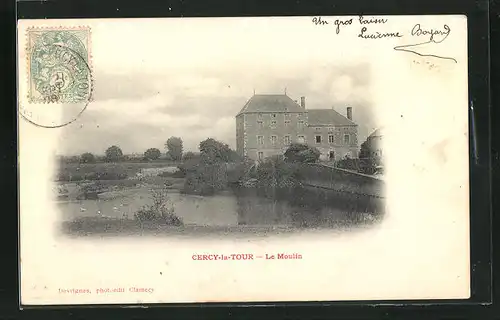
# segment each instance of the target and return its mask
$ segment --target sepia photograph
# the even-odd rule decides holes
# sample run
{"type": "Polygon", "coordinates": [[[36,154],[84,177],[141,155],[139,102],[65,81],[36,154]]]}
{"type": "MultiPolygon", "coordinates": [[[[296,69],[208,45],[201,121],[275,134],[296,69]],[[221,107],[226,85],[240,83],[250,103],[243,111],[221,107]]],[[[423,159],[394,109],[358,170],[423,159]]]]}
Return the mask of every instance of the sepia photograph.
{"type": "Polygon", "coordinates": [[[26,304],[71,304],[354,300],[468,297],[468,149],[466,17],[460,16],[358,16],[332,17],[194,18],[20,20],[18,26],[19,156],[21,247],[21,301],[26,304]],[[218,280],[218,288],[208,285],[218,280]]]}

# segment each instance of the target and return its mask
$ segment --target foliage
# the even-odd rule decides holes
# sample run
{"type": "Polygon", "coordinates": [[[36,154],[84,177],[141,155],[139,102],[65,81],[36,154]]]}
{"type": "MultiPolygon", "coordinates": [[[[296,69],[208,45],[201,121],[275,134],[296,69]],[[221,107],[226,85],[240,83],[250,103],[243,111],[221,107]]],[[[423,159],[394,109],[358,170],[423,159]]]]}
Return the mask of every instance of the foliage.
{"type": "Polygon", "coordinates": [[[336,162],[336,166],[339,168],[356,171],[360,170],[360,159],[346,158],[344,159],[339,160],[336,162]]]}
{"type": "Polygon", "coordinates": [[[106,150],[105,154],[106,156],[105,157],[107,162],[115,162],[120,161],[123,157],[123,153],[121,149],[117,146],[113,145],[106,150]]]}
{"type": "Polygon", "coordinates": [[[175,211],[168,198],[168,188],[163,188],[159,190],[151,190],[153,200],[153,204],[142,208],[134,215],[135,219],[141,222],[149,222],[166,223],[167,225],[180,226],[184,225],[182,219],[175,215],[175,211]]]}
{"type": "Polygon", "coordinates": [[[205,156],[207,162],[208,161],[233,162],[237,162],[235,161],[241,160],[237,153],[233,150],[226,144],[216,140],[212,138],[208,138],[200,143],[199,148],[201,156],[205,156]]]}
{"type": "Polygon", "coordinates": [[[359,158],[366,158],[370,157],[371,153],[371,150],[369,140],[366,140],[361,144],[360,149],[359,158]]]}
{"type": "Polygon", "coordinates": [[[80,162],[85,163],[94,163],[96,161],[95,157],[92,153],[86,152],[87,153],[83,153],[80,157],[80,162]]]}
{"type": "Polygon", "coordinates": [[[178,170],[174,172],[164,171],[159,173],[158,176],[161,177],[181,178],[184,178],[186,173],[179,169],[180,170],[178,170]]]}
{"type": "Polygon", "coordinates": [[[320,152],[317,148],[309,146],[305,144],[296,143],[292,143],[289,147],[284,154],[284,158],[286,162],[312,163],[317,162],[320,156],[320,152]]]}
{"type": "Polygon", "coordinates": [[[154,160],[158,159],[161,155],[161,153],[159,149],[155,148],[148,148],[144,153],[144,158],[150,160],[154,160]]]}
{"type": "Polygon", "coordinates": [[[266,159],[260,163],[257,167],[257,176],[258,184],[263,187],[282,188],[288,188],[300,185],[299,180],[298,173],[298,169],[296,165],[292,163],[286,163],[281,157],[275,156],[266,159]]]}
{"type": "Polygon", "coordinates": [[[183,149],[183,142],[181,138],[177,137],[170,137],[165,144],[165,148],[167,149],[167,153],[169,157],[173,160],[177,161],[182,159],[183,149]]]}
{"type": "Polygon", "coordinates": [[[193,152],[189,151],[183,154],[183,160],[187,160],[194,159],[200,157],[200,154],[199,153],[195,153],[193,152]]]}

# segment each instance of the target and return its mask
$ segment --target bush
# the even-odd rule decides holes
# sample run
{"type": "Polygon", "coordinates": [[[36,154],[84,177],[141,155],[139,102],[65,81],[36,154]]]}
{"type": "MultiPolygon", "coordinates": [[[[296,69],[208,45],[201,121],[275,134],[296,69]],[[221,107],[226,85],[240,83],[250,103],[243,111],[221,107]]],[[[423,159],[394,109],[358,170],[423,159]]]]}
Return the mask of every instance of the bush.
{"type": "Polygon", "coordinates": [[[142,208],[134,215],[135,219],[141,222],[147,222],[166,223],[167,225],[180,226],[184,225],[182,219],[174,214],[174,208],[169,204],[168,197],[168,192],[166,188],[159,190],[152,190],[153,204],[142,208]]]}
{"type": "Polygon", "coordinates": [[[277,157],[271,157],[260,163],[257,168],[256,172],[257,176],[258,184],[263,187],[282,188],[289,188],[294,187],[300,185],[297,166],[293,164],[284,162],[281,158],[277,157]]]}
{"type": "Polygon", "coordinates": [[[158,159],[161,155],[161,153],[159,149],[155,148],[150,148],[144,152],[144,158],[148,160],[154,160],[158,159]]]}
{"type": "Polygon", "coordinates": [[[179,171],[171,172],[165,171],[158,174],[159,177],[168,178],[184,178],[186,174],[181,170],[177,170],[179,171]]]}
{"type": "Polygon", "coordinates": [[[284,158],[286,162],[310,163],[318,162],[317,161],[320,155],[320,151],[317,148],[309,146],[305,144],[294,143],[285,151],[284,158]]]}
{"type": "Polygon", "coordinates": [[[80,157],[80,162],[83,163],[94,163],[96,161],[95,157],[92,153],[86,152],[87,153],[83,153],[80,157]]]}
{"type": "Polygon", "coordinates": [[[198,153],[196,153],[189,151],[185,153],[184,152],[182,159],[184,160],[188,160],[198,158],[200,157],[200,154],[198,153]]]}

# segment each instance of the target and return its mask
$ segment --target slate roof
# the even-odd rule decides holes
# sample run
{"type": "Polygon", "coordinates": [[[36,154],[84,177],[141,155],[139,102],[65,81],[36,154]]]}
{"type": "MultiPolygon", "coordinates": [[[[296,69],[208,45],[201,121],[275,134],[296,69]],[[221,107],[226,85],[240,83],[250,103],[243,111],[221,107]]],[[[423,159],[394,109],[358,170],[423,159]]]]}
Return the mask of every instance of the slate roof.
{"type": "Polygon", "coordinates": [[[332,109],[308,109],[308,126],[321,125],[327,125],[348,126],[356,126],[357,124],[347,118],[336,111],[332,109]]]}
{"type": "Polygon", "coordinates": [[[238,114],[239,115],[243,113],[264,112],[302,112],[306,111],[297,103],[288,96],[283,94],[259,94],[251,97],[244,106],[238,114]]]}

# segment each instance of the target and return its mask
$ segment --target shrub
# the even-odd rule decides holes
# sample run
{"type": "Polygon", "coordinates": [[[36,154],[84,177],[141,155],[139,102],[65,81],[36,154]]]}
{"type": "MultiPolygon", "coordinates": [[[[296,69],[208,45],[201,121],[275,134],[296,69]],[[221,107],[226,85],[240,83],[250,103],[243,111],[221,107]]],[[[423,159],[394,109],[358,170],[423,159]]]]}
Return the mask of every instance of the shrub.
{"type": "Polygon", "coordinates": [[[84,153],[80,156],[80,162],[85,163],[94,163],[96,159],[95,160],[95,156],[91,153],[88,152],[84,153]]]}
{"type": "Polygon", "coordinates": [[[289,188],[294,187],[300,185],[299,181],[298,172],[298,168],[293,164],[284,162],[281,158],[277,157],[272,157],[265,160],[258,165],[256,172],[258,183],[261,187],[284,188],[289,188]]]}
{"type": "Polygon", "coordinates": [[[320,151],[317,148],[309,146],[305,144],[293,143],[286,151],[284,155],[285,162],[313,163],[318,161],[320,155],[320,151]]]}
{"type": "Polygon", "coordinates": [[[185,153],[184,153],[182,158],[184,159],[182,160],[187,160],[194,159],[200,157],[200,154],[198,153],[196,153],[189,151],[185,153]]]}
{"type": "Polygon", "coordinates": [[[166,177],[175,178],[184,178],[186,173],[179,169],[180,170],[173,172],[169,172],[167,171],[161,172],[157,175],[160,177],[168,178],[166,177]]]}
{"type": "Polygon", "coordinates": [[[180,226],[184,225],[182,219],[175,215],[174,209],[170,204],[168,198],[168,193],[167,188],[164,188],[160,190],[152,190],[153,204],[142,208],[134,215],[135,219],[141,222],[147,222],[166,223],[167,225],[180,226]]]}
{"type": "Polygon", "coordinates": [[[147,150],[146,150],[144,154],[144,158],[148,160],[154,160],[158,159],[161,155],[161,153],[159,149],[155,148],[151,148],[147,150]]]}

